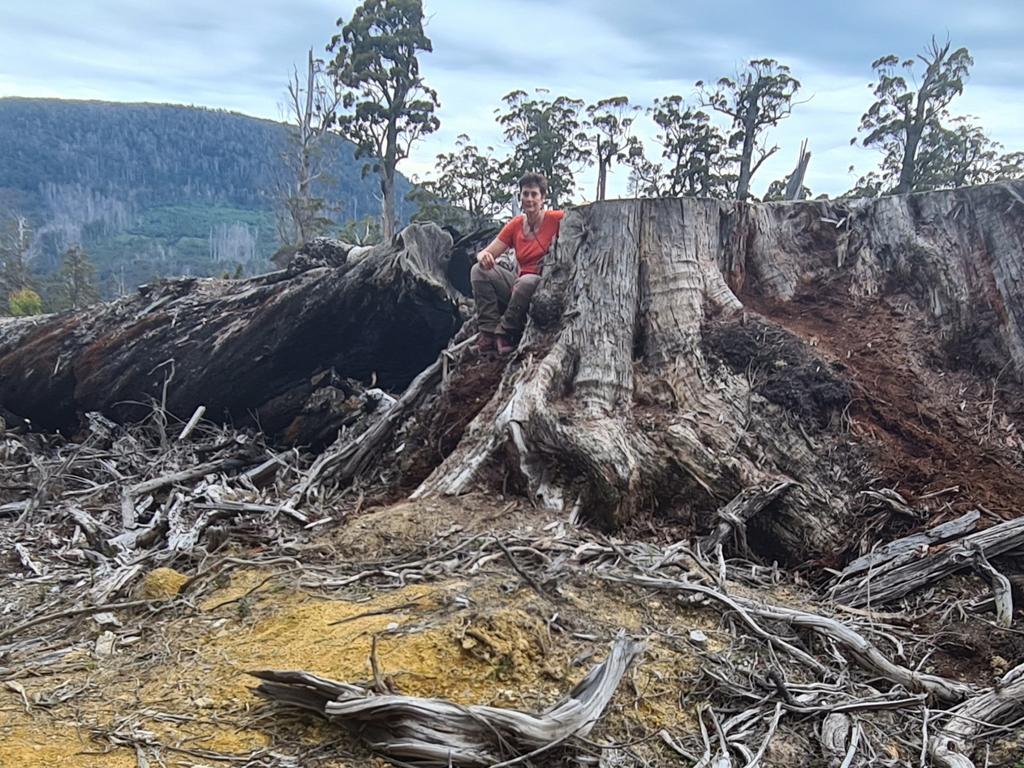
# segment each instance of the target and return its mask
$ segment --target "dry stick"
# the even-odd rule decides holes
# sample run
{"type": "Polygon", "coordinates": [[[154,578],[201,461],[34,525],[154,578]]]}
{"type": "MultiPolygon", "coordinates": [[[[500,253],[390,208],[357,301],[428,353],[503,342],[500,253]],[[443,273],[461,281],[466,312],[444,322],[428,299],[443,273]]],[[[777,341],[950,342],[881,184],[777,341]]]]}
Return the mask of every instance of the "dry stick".
{"type": "Polygon", "coordinates": [[[371,647],[369,659],[373,677],[375,690],[382,695],[386,695],[390,692],[383,679],[380,668],[377,655],[377,648],[378,636],[375,632],[371,639],[371,647]]]}
{"type": "Polygon", "coordinates": [[[853,762],[859,742],[861,734],[861,727],[855,720],[852,724],[849,748],[843,761],[840,768],[850,768],[853,762]]]}
{"type": "Polygon", "coordinates": [[[602,577],[656,589],[694,592],[705,595],[737,611],[757,634],[800,658],[810,660],[812,668],[825,672],[825,668],[816,660],[761,628],[748,614],[753,613],[762,618],[783,621],[795,626],[808,628],[845,646],[858,664],[912,691],[922,691],[948,702],[961,701],[975,692],[971,686],[938,676],[916,672],[891,661],[879,649],[857,632],[835,620],[817,614],[771,605],[763,605],[744,598],[731,598],[705,586],[669,579],[660,579],[644,576],[610,577],[597,574],[602,577]]]}
{"type": "Polygon", "coordinates": [[[783,707],[781,702],[777,702],[772,720],[765,737],[758,751],[753,758],[747,764],[744,768],[757,768],[761,760],[766,752],[770,742],[775,733],[782,715],[783,707]]]}
{"type": "Polygon", "coordinates": [[[599,578],[618,583],[632,584],[653,589],[676,590],[702,594],[725,605],[737,613],[753,633],[770,644],[787,652],[818,673],[827,675],[831,672],[826,666],[807,653],[762,628],[735,600],[713,589],[699,585],[675,580],[625,574],[618,575],[599,573],[594,574],[599,578]]]}
{"type": "Polygon", "coordinates": [[[503,542],[498,537],[494,537],[494,542],[502,551],[513,568],[534,591],[542,597],[548,600],[552,599],[540,586],[518,563],[512,554],[503,542]]]}
{"type": "Polygon", "coordinates": [[[182,430],[177,439],[181,441],[188,437],[195,428],[206,411],[206,405],[199,405],[196,409],[192,416],[182,430]]]}
{"type": "Polygon", "coordinates": [[[886,679],[900,684],[911,691],[922,691],[948,702],[957,702],[974,694],[974,689],[969,685],[937,676],[916,672],[891,661],[874,645],[857,632],[835,620],[820,615],[779,606],[761,605],[743,598],[736,599],[748,609],[763,618],[785,621],[794,626],[808,628],[837,642],[848,649],[856,662],[867,669],[881,675],[886,679]]]}
{"type": "Polygon", "coordinates": [[[1012,626],[1013,612],[1013,601],[1010,581],[993,566],[989,562],[982,552],[978,551],[975,556],[975,568],[987,578],[991,585],[996,611],[996,624],[1001,627],[1008,628],[1012,626]]]}
{"type": "Polygon", "coordinates": [[[38,625],[62,618],[114,610],[126,609],[166,602],[166,600],[156,599],[158,600],[139,600],[90,606],[67,610],[44,615],[19,625],[0,632],[0,641],[38,625]]]}
{"type": "Polygon", "coordinates": [[[181,483],[201,478],[208,474],[230,469],[235,469],[251,465],[263,460],[264,456],[256,459],[226,458],[194,466],[188,469],[166,475],[132,485],[126,490],[126,494],[133,497],[143,495],[173,484],[181,483]]]}

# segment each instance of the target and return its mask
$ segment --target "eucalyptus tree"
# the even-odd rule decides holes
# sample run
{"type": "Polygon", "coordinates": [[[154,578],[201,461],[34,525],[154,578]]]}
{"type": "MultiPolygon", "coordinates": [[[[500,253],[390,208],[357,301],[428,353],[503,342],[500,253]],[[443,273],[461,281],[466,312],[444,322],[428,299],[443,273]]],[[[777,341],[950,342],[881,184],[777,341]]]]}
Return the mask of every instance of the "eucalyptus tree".
{"type": "Polygon", "coordinates": [[[350,21],[337,20],[341,31],[332,38],[327,50],[336,55],[327,68],[341,93],[341,108],[337,116],[338,129],[357,145],[357,158],[368,158],[362,170],[379,174],[382,206],[382,236],[387,241],[395,234],[395,178],[397,165],[409,155],[412,145],[441,125],[434,111],[439,105],[436,92],[426,85],[420,72],[418,54],[432,51],[432,43],[423,30],[423,9],[421,0],[364,0],[355,10],[350,21]]]}
{"type": "Polygon", "coordinates": [[[721,77],[713,87],[701,81],[696,82],[701,105],[727,116],[732,120],[732,131],[729,137],[729,147],[734,150],[739,149],[739,164],[735,195],[737,199],[743,200],[749,196],[751,179],[764,162],[778,150],[778,145],[768,146],[765,134],[768,128],[775,127],[792,112],[793,99],[800,87],[800,82],[791,75],[789,67],[771,58],[763,58],[750,61],[744,70],[733,77],[721,77]]]}

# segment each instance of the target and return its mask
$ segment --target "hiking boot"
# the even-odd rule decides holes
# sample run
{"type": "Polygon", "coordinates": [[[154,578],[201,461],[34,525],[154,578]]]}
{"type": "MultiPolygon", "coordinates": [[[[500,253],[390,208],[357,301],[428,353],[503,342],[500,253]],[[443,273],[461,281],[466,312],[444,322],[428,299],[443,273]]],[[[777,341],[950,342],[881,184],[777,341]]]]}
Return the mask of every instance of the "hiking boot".
{"type": "Polygon", "coordinates": [[[483,354],[495,350],[495,334],[484,331],[480,331],[475,344],[477,352],[483,354]]]}
{"type": "Polygon", "coordinates": [[[494,337],[496,348],[499,355],[506,356],[512,353],[517,348],[506,336],[498,334],[494,337]]]}

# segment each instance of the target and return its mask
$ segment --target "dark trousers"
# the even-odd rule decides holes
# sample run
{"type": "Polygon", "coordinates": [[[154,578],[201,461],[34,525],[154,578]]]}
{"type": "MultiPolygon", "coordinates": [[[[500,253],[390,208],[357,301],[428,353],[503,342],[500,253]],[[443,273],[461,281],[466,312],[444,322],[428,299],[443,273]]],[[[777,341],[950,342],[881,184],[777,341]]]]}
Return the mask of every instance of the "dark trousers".
{"type": "Polygon", "coordinates": [[[471,279],[478,320],[478,326],[481,331],[501,334],[511,338],[518,338],[525,327],[530,301],[541,279],[541,275],[523,274],[518,276],[511,270],[499,263],[490,269],[485,269],[477,263],[471,270],[471,279]]]}

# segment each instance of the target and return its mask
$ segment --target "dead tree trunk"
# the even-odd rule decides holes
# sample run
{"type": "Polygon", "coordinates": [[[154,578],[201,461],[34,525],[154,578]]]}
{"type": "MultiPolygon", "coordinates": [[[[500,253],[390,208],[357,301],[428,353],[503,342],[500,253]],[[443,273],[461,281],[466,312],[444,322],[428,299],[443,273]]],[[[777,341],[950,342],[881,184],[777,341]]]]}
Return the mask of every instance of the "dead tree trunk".
{"type": "Polygon", "coordinates": [[[350,394],[325,374],[333,369],[339,376],[399,391],[435,359],[462,323],[460,296],[447,277],[452,238],[434,225],[418,225],[405,229],[393,242],[373,248],[328,247],[318,256],[311,247],[290,269],[246,280],[182,279],[142,287],[136,295],[71,314],[0,326],[0,405],[45,430],[74,430],[81,412],[100,411],[127,421],[147,413],[154,400],[184,420],[200,405],[206,405],[208,418],[257,423],[271,436],[304,441],[310,437],[302,422],[316,422],[316,410],[350,394]]]}

